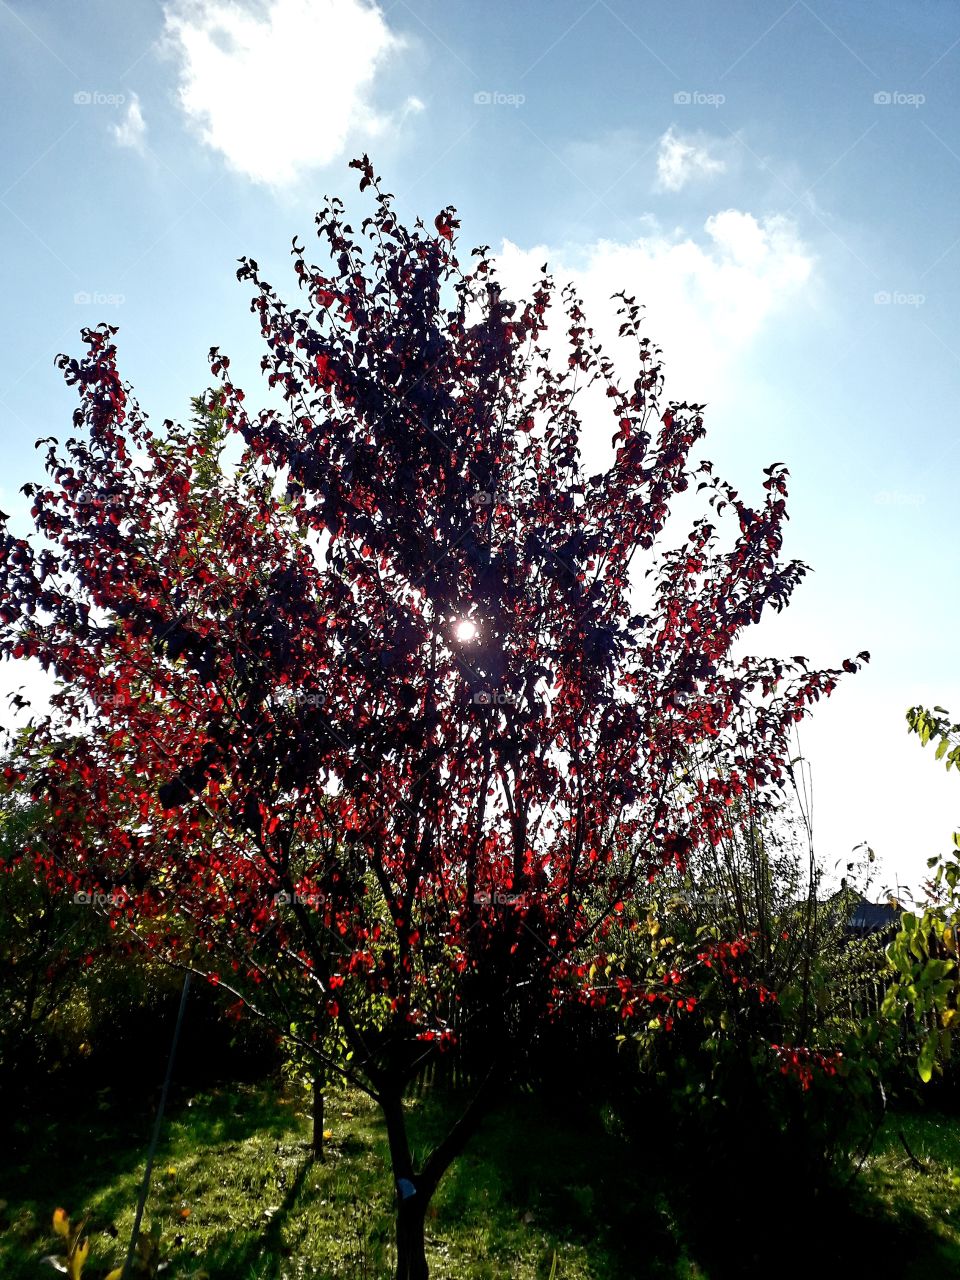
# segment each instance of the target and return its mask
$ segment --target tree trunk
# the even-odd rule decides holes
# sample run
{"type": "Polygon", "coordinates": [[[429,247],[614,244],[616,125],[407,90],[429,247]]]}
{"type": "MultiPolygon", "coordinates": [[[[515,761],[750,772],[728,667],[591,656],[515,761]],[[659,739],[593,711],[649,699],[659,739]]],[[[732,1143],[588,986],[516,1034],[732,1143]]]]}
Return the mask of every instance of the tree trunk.
{"type": "Polygon", "coordinates": [[[380,1099],[387,1130],[395,1182],[397,1211],[396,1224],[397,1265],[394,1280],[428,1280],[429,1274],[425,1253],[424,1229],[426,1208],[432,1189],[419,1184],[414,1172],[403,1111],[401,1090],[396,1089],[380,1099]]]}
{"type": "Polygon", "coordinates": [[[403,1198],[403,1188],[398,1191],[397,1225],[396,1229],[397,1261],[395,1280],[428,1280],[429,1272],[425,1254],[425,1241],[424,1234],[426,1203],[418,1191],[403,1198]]]}
{"type": "Polygon", "coordinates": [[[321,1068],[314,1076],[312,1084],[312,1151],[314,1159],[320,1161],[324,1161],[323,1144],[324,1120],[324,1101],[325,1071],[321,1068]]]}
{"type": "Polygon", "coordinates": [[[475,1132],[493,1097],[493,1085],[498,1076],[492,1067],[490,1072],[468,1106],[438,1146],[433,1150],[420,1170],[415,1172],[409,1145],[402,1101],[402,1087],[395,1086],[379,1096],[386,1125],[397,1197],[397,1265],[394,1280],[430,1280],[425,1253],[425,1219],[427,1208],[443,1174],[462,1151],[469,1137],[475,1132]]]}

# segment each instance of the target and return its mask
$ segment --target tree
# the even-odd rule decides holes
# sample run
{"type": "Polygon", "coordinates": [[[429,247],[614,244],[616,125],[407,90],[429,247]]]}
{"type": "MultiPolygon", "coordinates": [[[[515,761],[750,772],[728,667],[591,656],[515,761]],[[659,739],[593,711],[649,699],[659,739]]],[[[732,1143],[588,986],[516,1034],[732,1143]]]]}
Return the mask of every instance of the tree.
{"type": "Polygon", "coordinates": [[[85,358],[58,361],[80,398],[72,440],[47,442],[48,484],[29,487],[42,546],[6,535],[1,652],[36,659],[63,683],[54,700],[56,721],[79,726],[75,748],[50,764],[41,751],[56,726],[43,723],[19,771],[62,812],[57,856],[70,884],[128,876],[129,895],[115,917],[158,953],[205,974],[377,1099],[385,1119],[397,1196],[397,1280],[425,1277],[424,1213],[435,1188],[545,1019],[559,1015],[639,884],[729,828],[729,804],[746,793],[761,807],[783,781],[789,729],[841,675],[793,661],[730,657],[734,640],[769,607],[783,609],[806,568],[780,559],[787,469],[766,467],[763,503],[753,508],[690,453],[705,432],[701,405],[662,401],[663,371],[633,298],[619,293],[620,335],[637,342],[637,369],[624,388],[568,285],[561,291],[567,360],[558,368],[543,339],[556,288],[545,269],[530,302],[504,299],[485,245],[465,273],[457,261],[454,208],[405,229],[366,158],[352,162],[376,204],[356,237],[336,197],[316,217],[333,270],[310,265],[295,238],[291,252],[305,306],[288,308],[248,258],[240,260],[267,347],[261,368],[282,402],[250,414],[224,354],[210,350],[222,425],[243,455],[209,484],[212,442],[167,420],[156,435],[117,371],[113,326],[84,330],[85,358]],[[408,1082],[431,1056],[464,1053],[478,1087],[454,1126],[419,1166],[414,1165],[403,1102],[408,1082]],[[612,465],[588,477],[580,460],[578,396],[587,385],[603,390],[615,424],[612,465]],[[728,511],[729,547],[704,515],[677,549],[661,545],[672,498],[698,477],[718,520],[728,511]],[[647,555],[654,599],[643,615],[632,604],[636,554],[647,555]],[[680,767],[695,753],[700,767],[680,796],[680,767]]]}

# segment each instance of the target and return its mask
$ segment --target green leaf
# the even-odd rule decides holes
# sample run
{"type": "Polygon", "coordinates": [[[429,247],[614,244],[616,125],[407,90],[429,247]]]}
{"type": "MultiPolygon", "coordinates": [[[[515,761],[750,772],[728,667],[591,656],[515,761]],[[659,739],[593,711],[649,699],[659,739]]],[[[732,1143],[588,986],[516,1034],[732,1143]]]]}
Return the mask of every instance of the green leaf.
{"type": "Polygon", "coordinates": [[[936,1036],[930,1033],[925,1040],[921,1049],[918,1062],[918,1072],[923,1083],[929,1083],[932,1077],[936,1050],[936,1036]]]}

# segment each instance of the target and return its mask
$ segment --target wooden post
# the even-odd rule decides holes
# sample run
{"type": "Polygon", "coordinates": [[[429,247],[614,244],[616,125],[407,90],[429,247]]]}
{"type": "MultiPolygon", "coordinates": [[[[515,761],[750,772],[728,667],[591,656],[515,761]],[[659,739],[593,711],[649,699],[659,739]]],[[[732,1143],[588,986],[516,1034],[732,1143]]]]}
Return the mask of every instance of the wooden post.
{"type": "Polygon", "coordinates": [[[324,1121],[324,1103],[325,1069],[321,1066],[317,1070],[313,1078],[312,1087],[312,1151],[314,1159],[322,1162],[324,1158],[323,1145],[324,1121]]]}

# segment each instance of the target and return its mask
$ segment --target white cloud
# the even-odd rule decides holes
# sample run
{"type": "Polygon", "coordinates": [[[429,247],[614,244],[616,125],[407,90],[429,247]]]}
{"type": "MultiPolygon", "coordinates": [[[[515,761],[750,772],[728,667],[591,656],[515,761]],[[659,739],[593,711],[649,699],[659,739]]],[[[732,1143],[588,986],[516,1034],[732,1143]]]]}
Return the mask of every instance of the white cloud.
{"type": "Polygon", "coordinates": [[[124,120],[118,125],[111,125],[111,132],[119,146],[133,149],[139,152],[143,151],[147,127],[141,111],[138,95],[134,93],[130,96],[124,120]]]}
{"type": "MultiPolygon", "coordinates": [[[[378,5],[362,0],[259,0],[257,7],[224,0],[173,0],[164,6],[167,43],[179,64],[179,104],[206,144],[221,153],[230,167],[257,182],[279,187],[290,184],[305,172],[340,158],[352,137],[377,137],[397,123],[395,115],[376,110],[371,99],[372,88],[388,60],[406,47],[406,41],[390,30],[378,5]]],[[[399,119],[424,108],[422,102],[410,96],[399,110],[399,119]]]]}
{"type": "MultiPolygon", "coordinates": [[[[558,250],[542,245],[525,250],[506,240],[498,259],[499,275],[509,297],[530,296],[541,265],[547,261],[558,286],[571,279],[584,301],[584,310],[597,336],[624,375],[636,364],[636,349],[617,336],[620,321],[612,295],[623,289],[645,307],[642,334],[661,347],[667,382],[666,397],[693,403],[715,403],[744,380],[746,356],[774,318],[792,310],[812,278],[814,257],[791,221],[781,216],[757,218],[748,212],[728,208],[708,218],[700,235],[664,232],[654,220],[646,219],[642,235],[629,242],[599,240],[589,245],[558,250]]],[[[550,332],[564,328],[554,322],[550,332]]]]}
{"type": "Polygon", "coordinates": [[[707,145],[700,145],[691,138],[677,135],[671,126],[660,138],[657,159],[657,172],[656,189],[663,191],[678,192],[693,179],[706,178],[726,171],[726,161],[711,154],[707,145]]]}

